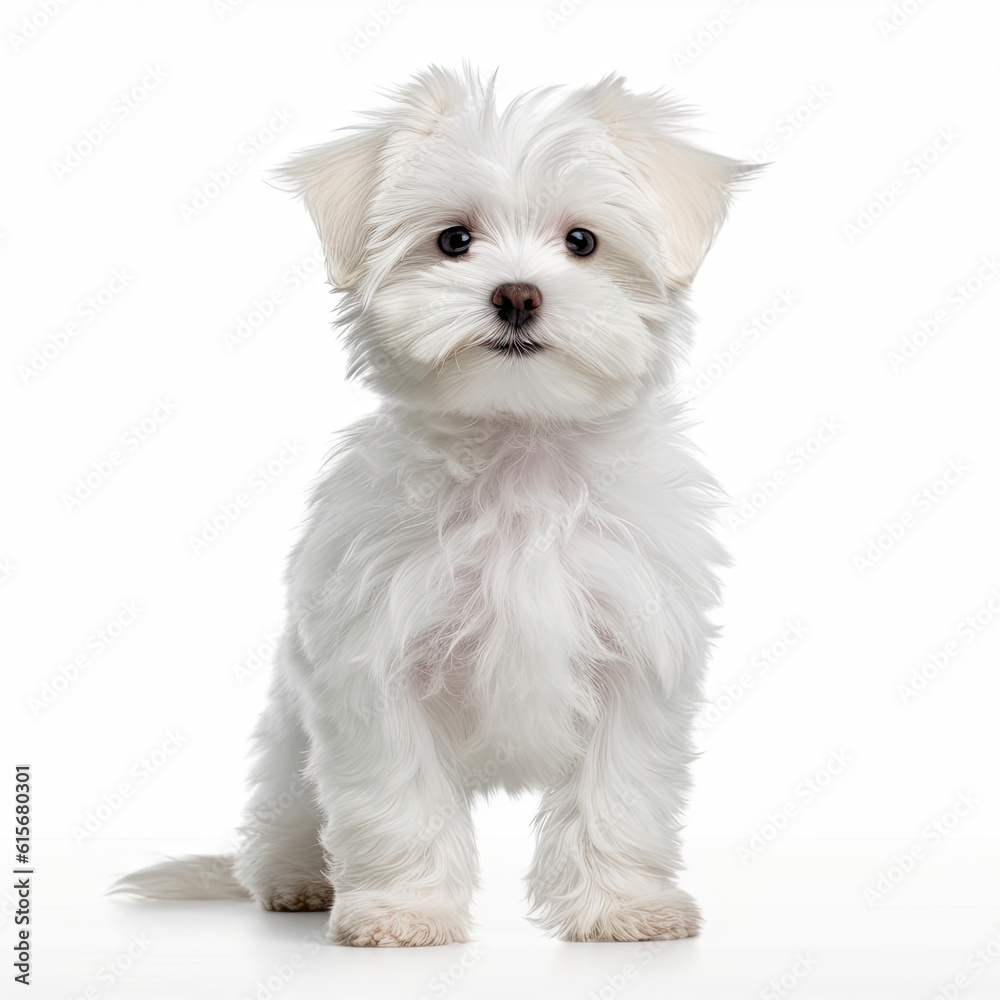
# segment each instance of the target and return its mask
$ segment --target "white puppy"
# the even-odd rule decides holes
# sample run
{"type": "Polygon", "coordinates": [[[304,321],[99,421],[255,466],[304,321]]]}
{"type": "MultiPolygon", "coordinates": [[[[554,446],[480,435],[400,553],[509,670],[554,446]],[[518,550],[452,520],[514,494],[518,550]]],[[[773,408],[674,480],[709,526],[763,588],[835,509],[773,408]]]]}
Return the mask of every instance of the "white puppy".
{"type": "Polygon", "coordinates": [[[491,83],[433,68],[403,87],[364,125],[300,155],[282,173],[304,199],[325,246],[330,283],[344,294],[341,316],[353,373],[385,397],[381,410],[352,426],[311,498],[309,523],[287,564],[288,619],[267,708],[257,729],[254,789],[236,854],[172,860],[123,878],[116,890],[172,898],[251,896],[269,910],[327,909],[331,939],[349,945],[427,945],[466,941],[478,875],[471,806],[478,793],[543,789],[529,889],[535,922],[565,939],[629,941],[684,937],[699,929],[698,907],[675,883],[681,865],[679,832],[692,752],[690,734],[713,630],[705,612],[718,601],[715,569],[726,560],[711,531],[719,492],[686,444],[681,406],[669,394],[692,334],[685,292],[724,219],[731,190],[748,167],[689,145],[680,135],[686,112],[667,96],[631,94],[617,77],[568,93],[555,88],[529,93],[498,114],[491,83]]]}

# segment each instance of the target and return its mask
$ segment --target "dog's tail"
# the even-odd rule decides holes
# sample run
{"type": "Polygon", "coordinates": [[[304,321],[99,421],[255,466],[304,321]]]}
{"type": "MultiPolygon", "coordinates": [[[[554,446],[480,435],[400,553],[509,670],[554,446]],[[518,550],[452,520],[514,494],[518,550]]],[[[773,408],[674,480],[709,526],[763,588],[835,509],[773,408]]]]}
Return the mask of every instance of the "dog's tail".
{"type": "Polygon", "coordinates": [[[126,894],[149,899],[201,900],[244,899],[251,895],[237,880],[234,873],[234,854],[218,855],[188,855],[167,860],[125,875],[112,885],[107,894],[126,894]]]}

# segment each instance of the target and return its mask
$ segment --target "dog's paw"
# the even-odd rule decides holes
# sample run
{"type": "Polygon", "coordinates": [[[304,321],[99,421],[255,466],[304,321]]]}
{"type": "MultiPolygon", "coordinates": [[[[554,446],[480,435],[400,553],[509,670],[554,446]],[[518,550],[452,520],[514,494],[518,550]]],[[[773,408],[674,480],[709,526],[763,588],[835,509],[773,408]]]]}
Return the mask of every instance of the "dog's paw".
{"type": "Polygon", "coordinates": [[[702,920],[697,904],[686,891],[672,887],[641,899],[629,900],[617,900],[607,899],[598,907],[589,907],[585,914],[566,916],[552,927],[563,940],[586,942],[630,942],[678,939],[696,935],[700,929],[702,920]]]}
{"type": "Polygon", "coordinates": [[[294,844],[267,841],[260,837],[246,845],[235,859],[234,875],[263,909],[273,911],[315,911],[330,910],[334,894],[331,883],[323,872],[324,859],[317,850],[315,858],[297,848],[294,844]]]}
{"type": "Polygon", "coordinates": [[[274,887],[261,893],[255,893],[256,900],[264,910],[289,912],[306,911],[321,911],[330,910],[333,903],[334,895],[333,889],[327,881],[315,881],[307,883],[292,883],[274,887]]]}
{"type": "Polygon", "coordinates": [[[402,898],[396,903],[388,899],[374,897],[369,893],[344,893],[337,896],[328,927],[329,938],[335,943],[351,946],[401,947],[443,945],[468,941],[467,920],[451,909],[429,900],[425,902],[411,898],[402,898]]]}

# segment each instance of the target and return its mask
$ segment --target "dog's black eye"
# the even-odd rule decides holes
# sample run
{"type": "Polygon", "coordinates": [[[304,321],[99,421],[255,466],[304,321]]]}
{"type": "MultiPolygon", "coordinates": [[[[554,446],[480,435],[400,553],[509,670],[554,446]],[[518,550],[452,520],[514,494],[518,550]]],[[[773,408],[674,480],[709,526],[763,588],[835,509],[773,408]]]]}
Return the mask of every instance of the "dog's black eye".
{"type": "Polygon", "coordinates": [[[593,233],[588,230],[582,229],[573,229],[567,235],[565,241],[567,248],[573,253],[578,256],[587,256],[591,254],[596,247],[596,238],[593,233]]]}
{"type": "Polygon", "coordinates": [[[459,256],[467,252],[471,243],[471,233],[463,226],[453,226],[441,232],[438,238],[438,246],[444,254],[454,257],[459,256]]]}

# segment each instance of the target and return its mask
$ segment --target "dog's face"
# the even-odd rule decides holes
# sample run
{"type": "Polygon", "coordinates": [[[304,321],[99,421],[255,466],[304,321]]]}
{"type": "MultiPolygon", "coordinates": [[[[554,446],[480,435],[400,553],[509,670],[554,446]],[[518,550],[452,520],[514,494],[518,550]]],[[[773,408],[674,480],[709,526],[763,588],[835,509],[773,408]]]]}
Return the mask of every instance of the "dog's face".
{"type": "Polygon", "coordinates": [[[550,89],[526,95],[498,115],[490,86],[433,68],[396,93],[395,103],[352,134],[302,154],[282,172],[304,198],[324,242],[331,284],[348,293],[343,306],[353,371],[385,395],[426,411],[480,416],[503,413],[558,420],[590,418],[623,409],[672,376],[689,336],[682,296],[725,216],[731,186],[747,169],[732,160],[694,148],[675,135],[684,112],[660,96],[629,94],[619,78],[564,95],[550,89]]]}

